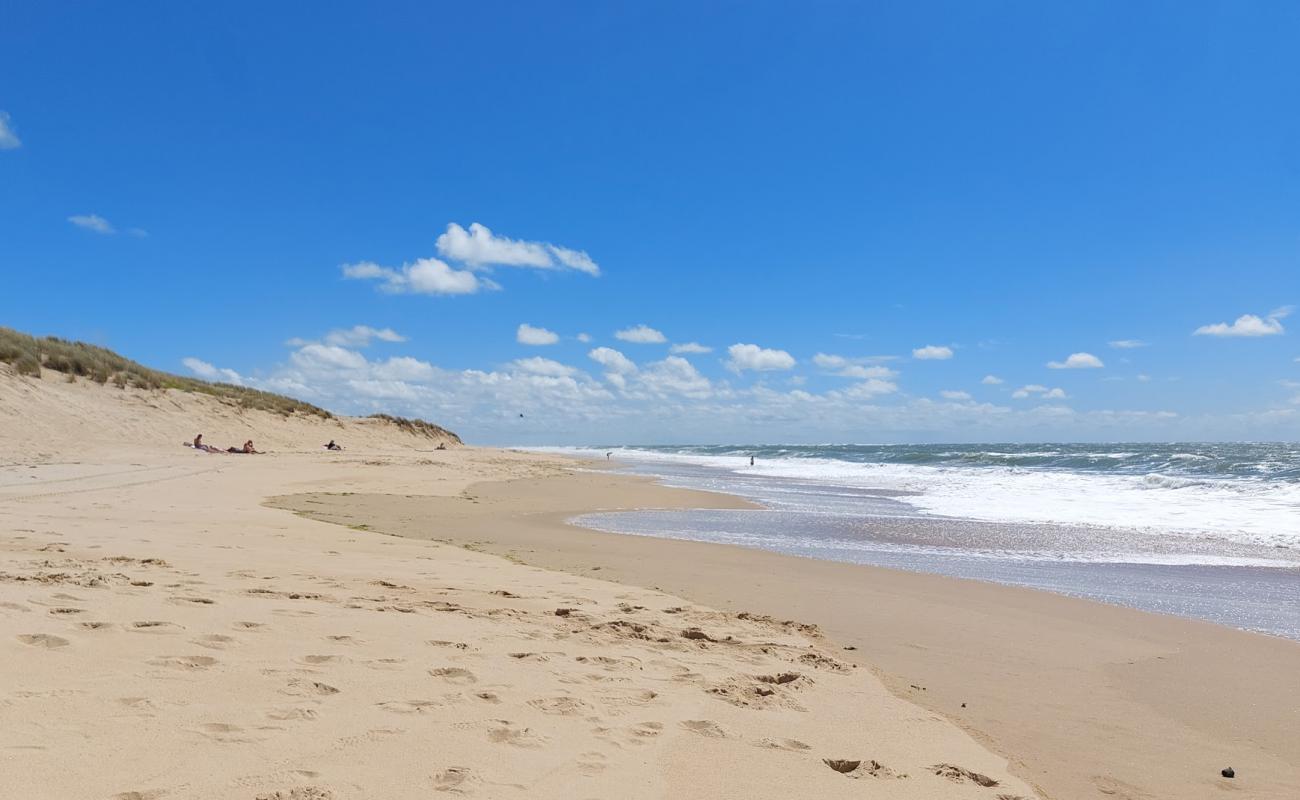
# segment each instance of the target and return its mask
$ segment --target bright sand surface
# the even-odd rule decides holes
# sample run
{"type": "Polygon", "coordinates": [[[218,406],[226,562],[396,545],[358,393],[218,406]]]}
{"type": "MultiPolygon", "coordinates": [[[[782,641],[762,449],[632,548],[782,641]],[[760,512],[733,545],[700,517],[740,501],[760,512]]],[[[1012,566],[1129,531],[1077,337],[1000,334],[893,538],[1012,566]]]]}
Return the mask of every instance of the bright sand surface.
{"type": "MultiPolygon", "coordinates": [[[[474,485],[461,497],[299,497],[278,501],[341,524],[367,524],[382,532],[456,542],[539,566],[664,591],[722,611],[744,611],[816,623],[831,641],[857,649],[833,656],[872,669],[896,693],[954,721],[998,752],[1010,756],[1014,772],[1054,799],[1111,798],[1300,797],[1300,643],[1181,618],[1146,613],[1027,589],[863,566],[825,562],[729,546],[602,533],[563,524],[573,514],[596,507],[608,509],[733,504],[732,498],[682,493],[616,474],[590,472],[474,485]],[[1219,777],[1227,765],[1237,770],[1233,781],[1219,777]]],[[[866,742],[882,740],[872,725],[866,742]]]]}
{"type": "MultiPolygon", "coordinates": [[[[1033,788],[1009,773],[1007,762],[948,719],[890,692],[871,670],[849,664],[841,647],[810,626],[716,609],[666,592],[531,566],[492,554],[423,539],[388,536],[370,528],[403,524],[436,538],[482,538],[497,526],[518,532],[535,511],[634,504],[729,502],[621,478],[576,475],[560,459],[466,448],[432,451],[433,442],[364,421],[287,420],[225,407],[212,398],[17,379],[0,376],[0,798],[295,798],[424,798],[449,795],[544,798],[998,798],[1034,796],[1033,788]],[[356,498],[375,521],[333,525],[263,504],[265,497],[302,494],[292,504],[336,515],[356,498]],[[178,446],[201,430],[214,445],[254,438],[268,456],[207,455],[178,446]],[[476,499],[477,486],[523,488],[476,499]],[[317,449],[329,437],[350,447],[340,454],[317,449]],[[544,487],[549,506],[529,487],[544,487]]],[[[551,516],[535,518],[538,536],[556,529],[551,516]]]]}

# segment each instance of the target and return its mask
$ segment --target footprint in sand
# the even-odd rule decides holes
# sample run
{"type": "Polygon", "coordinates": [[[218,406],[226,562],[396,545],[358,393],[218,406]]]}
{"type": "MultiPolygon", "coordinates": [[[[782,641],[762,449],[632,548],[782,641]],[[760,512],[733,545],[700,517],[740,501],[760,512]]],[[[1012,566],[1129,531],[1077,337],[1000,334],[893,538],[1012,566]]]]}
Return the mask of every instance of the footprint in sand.
{"type": "Polygon", "coordinates": [[[265,623],[246,621],[236,621],[233,626],[242,630],[254,630],[265,627],[265,623]]]}
{"type": "Polygon", "coordinates": [[[708,720],[687,720],[680,723],[680,727],[685,730],[703,736],[710,738],[727,738],[728,735],[725,730],[715,723],[708,720]]]}
{"type": "Polygon", "coordinates": [[[163,621],[137,621],[130,623],[130,629],[137,632],[154,633],[174,633],[181,629],[181,626],[171,622],[163,621]]]}
{"type": "Polygon", "coordinates": [[[129,791],[117,793],[112,796],[113,800],[156,800],[166,795],[166,790],[147,790],[145,791],[129,791]]]}
{"type": "Polygon", "coordinates": [[[18,640],[30,646],[46,649],[55,649],[64,647],[70,644],[68,640],[61,637],[48,634],[23,634],[17,636],[18,640]]]}
{"type": "Polygon", "coordinates": [[[319,716],[318,712],[314,709],[305,707],[283,707],[281,708],[275,708],[265,713],[267,718],[277,721],[307,721],[315,719],[319,716]]]}
{"type": "Polygon", "coordinates": [[[29,613],[31,609],[16,603],[9,602],[0,602],[0,608],[25,613],[29,613]]]}
{"type": "Polygon", "coordinates": [[[112,623],[100,621],[96,621],[94,622],[86,622],[78,623],[78,627],[84,630],[107,630],[115,627],[112,623]]]}
{"type": "Polygon", "coordinates": [[[797,752],[811,750],[810,746],[803,742],[795,739],[785,738],[764,738],[756,741],[755,746],[767,749],[776,749],[797,752]]]}
{"type": "Polygon", "coordinates": [[[468,767],[449,767],[433,776],[433,787],[435,791],[447,792],[457,794],[468,794],[474,785],[481,782],[468,767]]]}
{"type": "Polygon", "coordinates": [[[305,655],[295,660],[301,664],[314,666],[318,665],[338,663],[343,661],[343,657],[335,655],[321,655],[314,654],[310,655],[305,655]]]}
{"type": "Polygon", "coordinates": [[[333,800],[334,794],[326,788],[311,786],[298,787],[257,795],[255,800],[333,800]]]}
{"type": "Polygon", "coordinates": [[[218,659],[208,656],[193,655],[189,656],[162,656],[149,661],[151,665],[183,670],[195,670],[206,669],[218,663],[218,659]]]}
{"type": "Polygon", "coordinates": [[[192,597],[177,596],[169,598],[170,603],[184,605],[189,604],[198,605],[214,605],[215,601],[207,598],[199,597],[192,597]]]}
{"type": "Polygon", "coordinates": [[[531,749],[541,748],[547,741],[546,737],[537,734],[525,727],[518,727],[506,720],[496,720],[494,727],[488,728],[488,741],[499,744],[505,744],[516,747],[531,749]]]}
{"type": "Polygon", "coordinates": [[[262,741],[265,737],[258,737],[244,732],[244,729],[236,725],[225,723],[207,723],[202,725],[198,731],[201,735],[218,742],[235,744],[242,743],[251,743],[262,741]]]}
{"type": "Polygon", "coordinates": [[[289,680],[286,689],[280,691],[286,694],[297,696],[326,696],[340,693],[340,689],[324,683],[294,678],[289,680]]]}
{"type": "Polygon", "coordinates": [[[596,751],[589,751],[579,755],[576,762],[579,772],[585,775],[592,776],[602,773],[607,768],[607,758],[603,753],[596,751]]]}
{"type": "Polygon", "coordinates": [[[192,643],[206,648],[220,650],[227,648],[238,641],[233,637],[220,634],[211,634],[191,639],[192,643]]]}
{"type": "Polygon", "coordinates": [[[56,615],[71,615],[83,613],[83,609],[68,607],[56,607],[49,609],[49,614],[56,615]]]}
{"type": "Polygon", "coordinates": [[[955,765],[942,763],[930,766],[930,770],[935,774],[957,783],[972,782],[983,787],[994,787],[998,785],[998,781],[989,777],[955,765]]]}
{"type": "Polygon", "coordinates": [[[412,714],[423,713],[441,705],[439,702],[430,700],[407,700],[405,701],[388,701],[375,704],[381,709],[392,713],[405,714],[412,714]]]}
{"type": "Polygon", "coordinates": [[[568,716],[576,716],[590,713],[595,710],[587,703],[577,698],[566,696],[557,696],[536,699],[528,701],[528,705],[546,714],[568,716]]]}
{"type": "Polygon", "coordinates": [[[430,669],[429,674],[434,677],[440,678],[450,683],[458,685],[469,685],[477,682],[477,677],[471,672],[465,669],[454,667],[430,669]]]}

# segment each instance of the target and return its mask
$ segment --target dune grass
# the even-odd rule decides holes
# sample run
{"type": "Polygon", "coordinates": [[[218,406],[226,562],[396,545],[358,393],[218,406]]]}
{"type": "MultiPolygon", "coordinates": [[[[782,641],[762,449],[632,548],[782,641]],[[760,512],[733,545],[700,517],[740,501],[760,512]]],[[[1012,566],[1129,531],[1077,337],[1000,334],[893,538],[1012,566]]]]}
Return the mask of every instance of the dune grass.
{"type": "Polygon", "coordinates": [[[36,337],[0,326],[0,363],[9,363],[18,375],[39,377],[45,369],[64,374],[71,380],[82,378],[101,384],[111,383],[120,389],[131,387],[150,390],[174,389],[179,391],[203,393],[244,409],[267,411],[285,416],[298,414],[329,419],[334,417],[329,411],[290,397],[226,383],[215,383],[154,370],[99,346],[52,337],[36,337]]]}
{"type": "Polygon", "coordinates": [[[419,419],[410,419],[381,413],[369,415],[369,418],[380,420],[396,426],[400,429],[410,434],[436,440],[449,440],[457,443],[461,443],[459,436],[435,424],[419,419]]]}

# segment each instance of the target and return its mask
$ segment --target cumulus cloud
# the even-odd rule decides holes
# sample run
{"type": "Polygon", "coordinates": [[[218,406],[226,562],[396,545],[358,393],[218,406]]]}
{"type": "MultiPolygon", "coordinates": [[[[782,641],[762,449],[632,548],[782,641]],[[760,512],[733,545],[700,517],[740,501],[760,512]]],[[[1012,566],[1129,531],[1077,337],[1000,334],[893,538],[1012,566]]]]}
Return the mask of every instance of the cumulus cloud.
{"type": "Polygon", "coordinates": [[[1218,323],[1201,326],[1194,331],[1192,335],[1206,335],[1220,337],[1257,337],[1282,334],[1286,331],[1280,321],[1291,313],[1293,307],[1287,306],[1274,310],[1263,318],[1250,314],[1245,314],[1237,318],[1232,324],[1218,323]]]}
{"type": "Polygon", "coordinates": [[[571,377],[578,373],[577,369],[553,360],[541,357],[528,358],[515,360],[512,365],[519,370],[530,374],[551,377],[571,377]]]}
{"type": "Polygon", "coordinates": [[[704,376],[687,360],[679,356],[669,356],[663,360],[649,364],[639,377],[639,385],[652,393],[663,395],[680,395],[693,398],[702,398],[711,394],[712,388],[711,382],[704,376]]]}
{"type": "Polygon", "coordinates": [[[712,352],[713,348],[694,342],[673,344],[669,351],[674,354],[706,354],[712,352]]]}
{"type": "Polygon", "coordinates": [[[521,344],[536,346],[552,345],[559,341],[559,336],[555,333],[542,327],[535,327],[527,323],[523,323],[518,326],[515,339],[521,344]]]}
{"type": "Polygon", "coordinates": [[[954,355],[953,351],[950,347],[944,346],[927,345],[923,347],[914,349],[912,352],[913,358],[920,360],[944,360],[951,359],[954,355]]]}
{"type": "Polygon", "coordinates": [[[876,364],[870,364],[878,357],[856,358],[851,358],[839,355],[822,353],[818,352],[812,359],[815,366],[839,376],[857,379],[890,379],[898,375],[895,370],[876,364]]]}
{"type": "Polygon", "coordinates": [[[372,262],[362,262],[343,265],[342,271],[345,278],[359,280],[379,280],[379,289],[391,293],[406,293],[451,296],[473,294],[485,289],[499,288],[494,282],[484,279],[467,270],[456,270],[444,262],[434,258],[424,258],[403,266],[399,269],[384,267],[372,262]]]}
{"type": "Polygon", "coordinates": [[[244,379],[239,373],[231,369],[219,368],[210,363],[194,357],[187,357],[182,360],[182,364],[194,374],[200,378],[210,381],[230,383],[236,385],[244,385],[244,379]]]}
{"type": "Polygon", "coordinates": [[[0,150],[16,149],[21,146],[21,141],[14,131],[10,121],[10,115],[6,112],[0,110],[0,150]]]}
{"type": "Polygon", "coordinates": [[[67,218],[70,223],[83,229],[91,231],[98,234],[109,235],[116,233],[114,226],[106,219],[96,214],[86,214],[82,215],[74,215],[67,218]]]}
{"type": "Polygon", "coordinates": [[[1089,353],[1083,352],[1070,354],[1064,361],[1054,361],[1048,362],[1047,367],[1054,369],[1081,369],[1100,368],[1104,367],[1103,362],[1097,357],[1089,353]]]}
{"type": "Polygon", "coordinates": [[[940,396],[947,400],[956,401],[968,401],[972,399],[972,396],[968,393],[964,391],[952,390],[943,390],[939,392],[940,396]]]}
{"type": "Polygon", "coordinates": [[[631,343],[650,344],[666,343],[667,339],[663,333],[657,330],[642,324],[618,331],[614,334],[617,339],[631,343]]]}
{"type": "MultiPolygon", "coordinates": [[[[335,329],[328,332],[323,339],[326,344],[347,347],[365,347],[375,340],[392,343],[399,343],[407,341],[405,337],[390,328],[375,328],[365,325],[356,325],[351,328],[343,329],[335,329]]],[[[292,340],[291,343],[307,343],[302,340],[292,340]]]]}
{"type": "Polygon", "coordinates": [[[981,381],[982,384],[987,385],[1001,385],[1005,381],[1001,378],[990,374],[985,376],[981,381]]]}
{"type": "Polygon", "coordinates": [[[575,338],[582,343],[588,343],[593,339],[590,335],[584,332],[578,334],[575,338]]]}
{"type": "Polygon", "coordinates": [[[1120,349],[1134,349],[1148,346],[1147,342],[1141,340],[1131,339],[1125,339],[1121,340],[1113,340],[1108,343],[1111,348],[1120,349]]]}
{"type": "Polygon", "coordinates": [[[516,240],[494,234],[490,229],[478,223],[472,223],[468,230],[455,223],[450,223],[444,233],[437,238],[436,245],[438,253],[448,259],[461,262],[475,268],[498,266],[522,267],[540,269],[571,269],[599,277],[600,267],[584,252],[544,242],[516,240]]]}
{"type": "Polygon", "coordinates": [[[744,371],[766,371],[787,370],[793,368],[796,361],[787,351],[763,348],[754,344],[737,343],[728,348],[729,360],[725,363],[728,369],[738,374],[744,371]]]}
{"type": "Polygon", "coordinates": [[[608,347],[598,347],[587,353],[590,359],[605,367],[607,371],[617,374],[624,375],[637,372],[636,364],[619,351],[608,347]]]}
{"type": "Polygon", "coordinates": [[[1034,384],[1030,384],[1022,387],[1014,391],[1011,396],[1016,399],[1024,399],[1032,396],[1044,399],[1065,399],[1067,396],[1063,389],[1059,388],[1049,388],[1045,386],[1034,384]]]}

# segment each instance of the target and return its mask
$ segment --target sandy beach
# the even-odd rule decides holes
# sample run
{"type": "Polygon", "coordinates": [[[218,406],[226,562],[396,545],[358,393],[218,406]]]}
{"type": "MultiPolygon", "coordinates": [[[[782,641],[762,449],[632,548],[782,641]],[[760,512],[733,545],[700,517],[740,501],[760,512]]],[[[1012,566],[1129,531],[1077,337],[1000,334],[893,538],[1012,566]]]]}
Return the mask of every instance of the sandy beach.
{"type": "Polygon", "coordinates": [[[1051,798],[1148,798],[1208,796],[1247,788],[1256,797],[1287,798],[1300,794],[1300,685],[1300,645],[1293,641],[1026,589],[870,567],[819,561],[730,546],[604,533],[566,525],[564,519],[595,508],[733,507],[742,501],[723,496],[669,489],[615,473],[587,472],[473,485],[460,498],[302,496],[274,501],[339,524],[366,524],[386,533],[453,542],[550,569],[664,591],[728,612],[746,611],[815,623],[843,649],[836,658],[870,669],[897,695],[941,715],[1012,760],[1013,772],[1051,798]],[[1231,782],[1218,775],[1228,765],[1238,773],[1231,782]]]}
{"type": "MultiPolygon", "coordinates": [[[[454,508],[481,507],[504,525],[539,508],[527,491],[509,502],[477,498],[478,488],[567,478],[573,463],[547,457],[435,444],[367,421],[289,419],[226,407],[207,397],[6,379],[0,382],[5,464],[0,470],[0,755],[0,796],[40,798],[415,798],[445,793],[487,797],[898,797],[1033,798],[1036,789],[1012,773],[1006,759],[936,712],[892,693],[872,670],[848,660],[843,645],[795,614],[738,613],[663,591],[565,572],[427,539],[383,535],[380,520],[342,525],[307,518],[349,500],[445,498],[454,508]],[[214,440],[252,432],[271,453],[263,456],[207,455],[179,446],[197,427],[214,440]],[[132,420],[130,442],[106,441],[118,418],[132,420]],[[274,496],[289,496],[310,515],[263,504],[274,496]],[[326,436],[349,443],[343,454],[317,450],[326,436]]],[[[580,480],[566,495],[589,507],[662,502],[666,490],[605,475],[608,493],[580,480]]],[[[406,519],[434,538],[477,538],[482,529],[452,514],[406,519]]],[[[732,501],[674,492],[678,503],[732,501]]]]}

